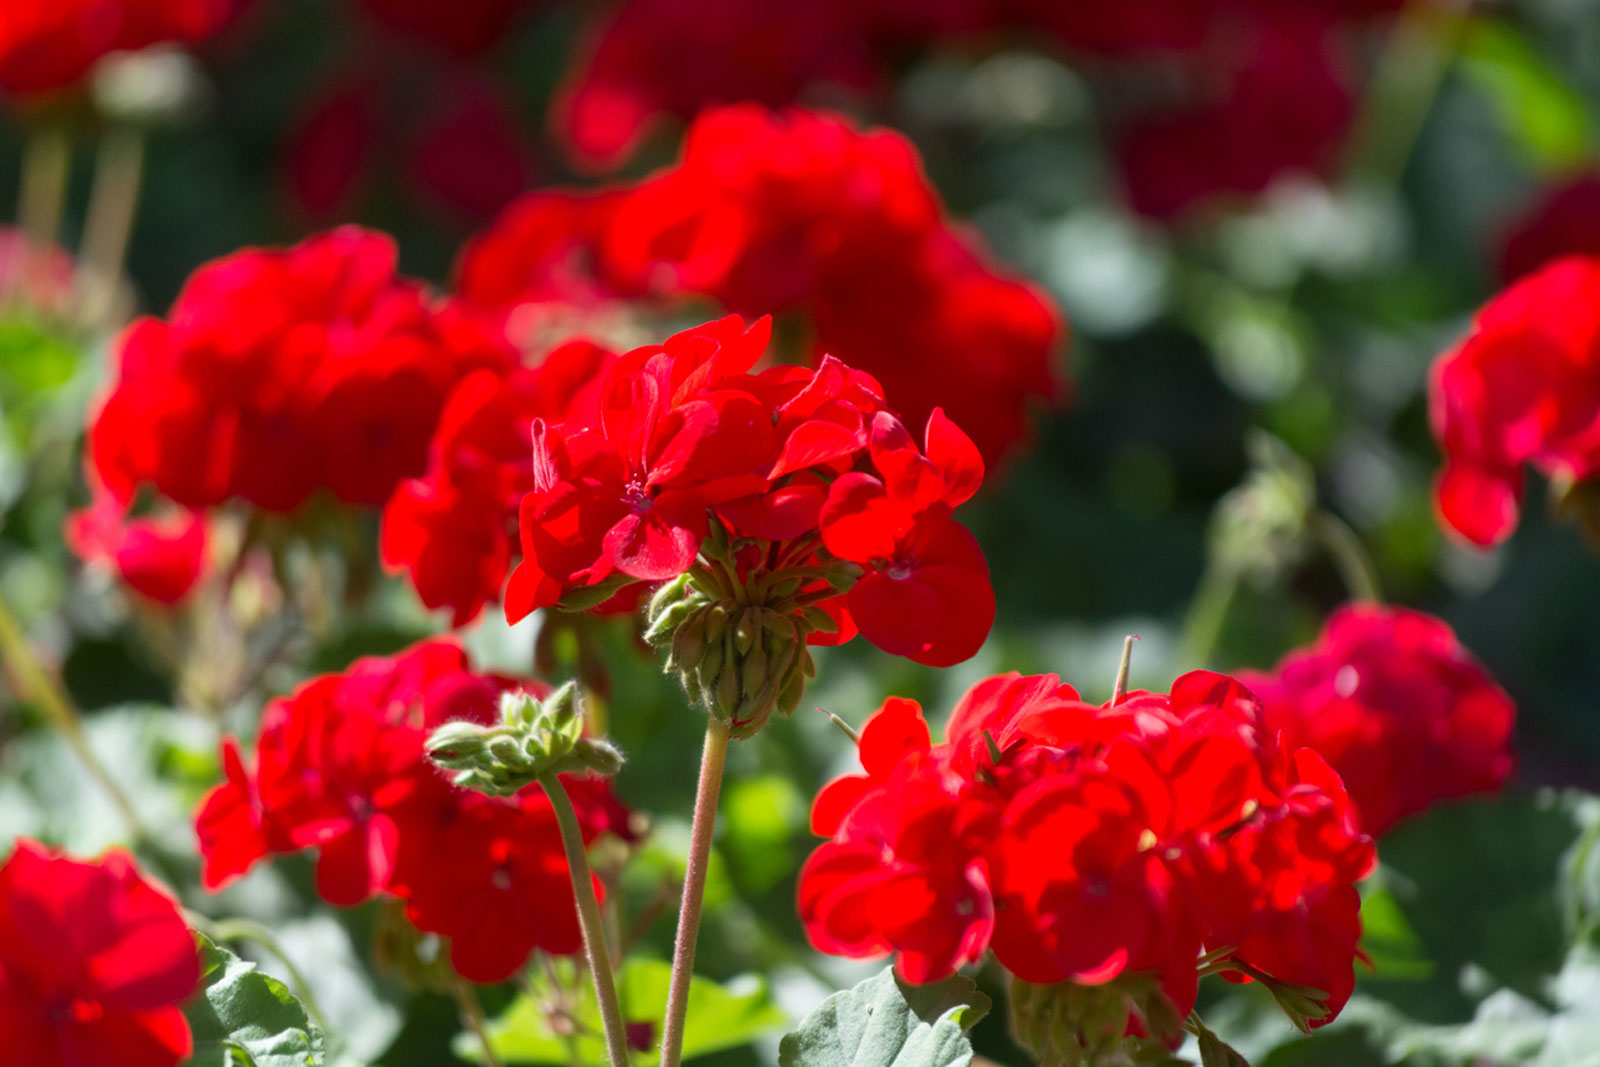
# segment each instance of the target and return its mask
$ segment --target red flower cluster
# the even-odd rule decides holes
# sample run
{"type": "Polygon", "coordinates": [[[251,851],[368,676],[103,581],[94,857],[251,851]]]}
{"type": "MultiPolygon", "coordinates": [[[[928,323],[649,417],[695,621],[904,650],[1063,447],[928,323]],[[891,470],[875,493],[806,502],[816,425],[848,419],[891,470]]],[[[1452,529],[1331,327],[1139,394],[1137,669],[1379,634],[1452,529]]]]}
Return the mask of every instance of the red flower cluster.
{"type": "Polygon", "coordinates": [[[1132,202],[1138,210],[1161,217],[1173,216],[1220,195],[1254,194],[1284,172],[1323,172],[1333,161],[1353,114],[1355,93],[1346,53],[1351,23],[1399,7],[1397,0],[1287,5],[1269,0],[1123,0],[1114,4],[1061,3],[1057,0],[950,0],[925,5],[889,0],[776,5],[760,0],[630,0],[597,29],[584,65],[571,75],[555,116],[579,158],[608,168],[625,159],[649,128],[666,115],[688,120],[709,106],[748,100],[776,107],[802,100],[818,82],[867,93],[888,83],[888,54],[950,37],[1011,30],[1060,43],[1067,51],[1128,63],[1156,63],[1181,95],[1113,123],[1132,202]]]}
{"type": "Polygon", "coordinates": [[[810,325],[813,361],[827,352],[878,377],[910,423],[920,423],[942,402],[994,463],[1026,437],[1028,402],[1060,396],[1052,358],[1065,333],[1058,311],[1038,289],[1001,273],[948,221],[909,141],[889,130],[859,130],[837,115],[742,106],[711,110],[695,119],[679,163],[638,185],[590,196],[539,194],[513,206],[463,257],[459,296],[470,308],[505,320],[512,335],[527,335],[531,305],[611,299],[705,297],[746,316],[797,311],[810,325]]]}
{"type": "Polygon", "coordinates": [[[228,22],[238,5],[232,0],[6,0],[4,19],[0,19],[0,92],[20,95],[42,93],[66,88],[79,81],[100,58],[113,51],[141,49],[162,42],[197,42],[214,34],[228,22]]]}
{"type": "Polygon", "coordinates": [[[977,684],[956,706],[944,744],[934,745],[917,703],[892,698],[866,724],[859,747],[865,774],[838,779],[819,793],[812,815],[813,830],[829,838],[802,868],[798,903],[811,940],[821,950],[855,957],[895,952],[900,972],[913,983],[937,979],[991,951],[1016,977],[1032,983],[1098,985],[1131,973],[1153,975],[1181,1017],[1193,1007],[1201,951],[1226,956],[1225,970],[1322,990],[1329,1022],[1350,995],[1360,927],[1356,883],[1375,863],[1370,840],[1355,830],[1340,780],[1313,751],[1288,749],[1265,730],[1258,700],[1236,681],[1207,671],[1179,677],[1169,695],[1136,691],[1105,707],[1088,704],[1055,676],[1000,675],[977,684]]]}
{"type": "MultiPolygon", "coordinates": [[[[461,648],[449,641],[429,641],[391,658],[360,659],[341,675],[320,676],[267,707],[252,767],[231,738],[222,748],[226,781],[203,799],[196,818],[206,888],[219,889],[267,855],[317,848],[316,883],[320,896],[338,906],[354,906],[382,891],[405,901],[407,916],[419,929],[449,938],[452,967],[469,980],[495,983],[516,972],[534,949],[571,955],[581,948],[581,933],[554,810],[536,785],[509,799],[457,790],[424,758],[424,743],[430,730],[448,721],[498,722],[498,696],[514,688],[543,693],[536,683],[473,673],[461,648]]],[[[577,778],[567,781],[587,840],[609,830],[628,837],[627,816],[602,779],[577,778]]]]}
{"type": "Polygon", "coordinates": [[[0,868],[0,1032],[5,1043],[6,1062],[38,1067],[83,1067],[113,1062],[138,1067],[176,1067],[194,1051],[190,1027],[178,1005],[196,990],[201,974],[198,950],[174,900],[143,879],[130,855],[116,850],[91,863],[52,854],[24,838],[0,868]]]}
{"type": "Polygon", "coordinates": [[[514,623],[536,608],[553,606],[570,592],[676,578],[694,565],[715,516],[736,540],[751,540],[735,561],[744,579],[757,572],[791,570],[811,575],[838,560],[858,564],[863,574],[844,597],[812,596],[847,634],[857,628],[876,645],[923,663],[949,665],[972,656],[986,637],[995,612],[986,561],[973,536],[950,516],[982,483],[983,461],[971,440],[935,408],[921,449],[887,406],[876,380],[829,357],[815,370],[786,366],[752,372],[768,343],[769,319],[750,326],[734,315],[623,355],[605,370],[593,413],[559,422],[533,421],[533,486],[519,509],[522,558],[506,589],[507,618],[514,623]]]}
{"type": "Polygon", "coordinates": [[[601,375],[617,356],[588,342],[574,341],[554,350],[537,366],[518,366],[504,375],[481,371],[467,377],[450,395],[430,449],[430,459],[424,476],[403,482],[384,509],[379,551],[386,567],[406,571],[425,606],[451,608],[454,626],[464,625],[502,595],[517,539],[517,512],[523,497],[535,487],[535,420],[595,419],[601,375]]]}
{"type": "Polygon", "coordinates": [[[117,379],[88,432],[91,471],[118,500],[129,500],[141,486],[151,486],[182,506],[207,507],[240,497],[267,511],[292,512],[319,489],[350,505],[379,506],[403,478],[424,470],[429,439],[451,385],[473,367],[504,358],[499,351],[458,344],[418,283],[396,275],[396,249],[389,237],[351,227],[316,236],[290,249],[241,251],[205,266],[192,276],[166,320],[146,318],[133,323],[118,341],[117,379]]]}
{"type": "Polygon", "coordinates": [[[1514,704],[1442,621],[1414,610],[1350,604],[1334,613],[1314,645],[1286,656],[1271,674],[1247,673],[1242,678],[1262,698],[1268,728],[1281,733],[1287,746],[1315,748],[1342,777],[1363,830],[1379,836],[1397,821],[1445,799],[1501,789],[1514,767],[1510,738],[1516,715],[1514,704]]]}
{"type": "Polygon", "coordinates": [[[1566,257],[1511,286],[1481,310],[1467,339],[1435,361],[1430,379],[1430,417],[1446,461],[1435,486],[1438,511],[1449,528],[1476,545],[1489,546],[1507,539],[1517,526],[1524,487],[1523,464],[1530,464],[1544,476],[1569,484],[1593,477],[1600,469],[1600,258],[1566,257]]]}

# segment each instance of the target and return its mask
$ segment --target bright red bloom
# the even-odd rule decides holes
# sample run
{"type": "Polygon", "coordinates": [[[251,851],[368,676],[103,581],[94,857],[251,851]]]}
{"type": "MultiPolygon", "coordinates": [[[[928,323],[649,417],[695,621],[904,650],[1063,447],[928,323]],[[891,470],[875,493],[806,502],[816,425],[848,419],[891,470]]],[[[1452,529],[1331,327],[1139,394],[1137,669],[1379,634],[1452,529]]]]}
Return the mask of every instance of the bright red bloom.
{"type": "Polygon", "coordinates": [[[594,410],[603,370],[617,358],[612,353],[586,342],[573,342],[554,351],[537,367],[520,367],[505,376],[481,371],[462,381],[447,402],[432,444],[426,474],[402,483],[385,507],[379,549],[386,568],[407,571],[425,606],[451,608],[455,627],[466,624],[499,597],[512,564],[519,502],[534,486],[534,420],[561,419],[594,410]]]}
{"type": "Polygon", "coordinates": [[[1501,789],[1514,767],[1511,736],[1516,706],[1443,621],[1410,609],[1351,604],[1334,613],[1313,645],[1286,656],[1270,674],[1247,674],[1246,681],[1263,698],[1268,728],[1281,733],[1287,746],[1314,748],[1341,776],[1365,832],[1378,836],[1399,820],[1446,799],[1501,789]]]}
{"type": "Polygon", "coordinates": [[[995,603],[986,560],[971,533],[950,519],[951,511],[974,493],[982,482],[983,464],[974,444],[936,408],[927,426],[926,455],[920,454],[902,425],[892,415],[880,411],[873,420],[871,456],[881,477],[859,471],[844,475],[833,483],[819,518],[823,544],[836,556],[872,567],[850,590],[848,603],[852,618],[868,639],[891,652],[934,666],[948,666],[971,657],[987,636],[994,619],[995,603]]]}
{"type": "Polygon", "coordinates": [[[206,507],[237,497],[270,511],[293,511],[319,488],[348,504],[377,506],[387,498],[401,479],[422,471],[431,433],[451,384],[487,357],[483,351],[455,352],[418,284],[395,275],[396,246],[384,235],[346,227],[282,250],[247,250],[206,265],[193,275],[166,320],[141,319],[119,339],[117,380],[90,427],[89,456],[93,472],[120,501],[149,484],[185,507],[206,507]]]}
{"type": "Polygon", "coordinates": [[[864,775],[845,777],[824,788],[813,812],[813,829],[831,837],[805,865],[799,886],[801,917],[817,947],[853,957],[895,951],[901,971],[916,982],[937,979],[989,949],[1014,976],[1035,983],[1103,984],[1127,974],[1153,975],[1180,1017],[1193,1007],[1201,951],[1231,945],[1240,967],[1324,991],[1330,1020],[1349,996],[1359,935],[1359,900],[1353,886],[1375,862],[1370,840],[1356,831],[1339,778],[1310,749],[1292,753],[1267,732],[1257,699],[1237,681],[1207,671],[1179,677],[1169,694],[1134,692],[1113,705],[1089,705],[1054,676],[989,678],[973,688],[956,708],[945,744],[933,745],[917,704],[894,698],[869,720],[860,737],[864,775]]]}
{"type": "Polygon", "coordinates": [[[766,478],[750,471],[751,461],[773,456],[775,447],[770,421],[754,396],[733,386],[765,350],[770,325],[765,319],[747,328],[733,316],[626,354],[606,375],[597,425],[535,423],[534,487],[521,504],[522,561],[507,588],[507,618],[514,623],[536,608],[552,606],[567,588],[597,585],[616,573],[641,581],[671,579],[689,568],[707,531],[707,506],[765,488],[766,478]]]}
{"type": "MultiPolygon", "coordinates": [[[[317,848],[316,886],[329,903],[350,907],[379,892],[400,898],[418,927],[449,936],[457,972],[474,981],[497,982],[514,974],[534,949],[569,955],[582,946],[564,853],[549,802],[537,785],[512,798],[495,798],[454,789],[423,756],[426,734],[446,721],[496,722],[499,695],[512,688],[544,693],[542,684],[474,673],[457,644],[431,640],[394,657],[360,659],[343,674],[318,677],[267,708],[252,768],[230,738],[222,749],[226,781],[205,797],[195,817],[206,888],[219,889],[267,855],[317,848]],[[546,902],[538,909],[527,909],[529,898],[546,902]]],[[[609,831],[631,839],[627,814],[600,779],[573,778],[570,791],[587,839],[609,831]]]]}
{"type": "Polygon", "coordinates": [[[109,564],[130,589],[154,604],[172,607],[184,601],[204,575],[208,556],[207,522],[201,514],[183,509],[171,514],[132,518],[123,506],[108,495],[97,493],[90,506],[68,516],[64,530],[65,542],[85,561],[109,564]]]}
{"type": "Polygon", "coordinates": [[[1523,464],[1530,464],[1544,476],[1566,483],[1582,481],[1600,472],[1600,259],[1573,257],[1557,261],[1508,288],[1481,310],[1468,337],[1434,363],[1430,379],[1430,415],[1434,432],[1446,457],[1435,488],[1437,509],[1446,525],[1474,545],[1489,546],[1507,539],[1517,525],[1523,492],[1523,464]]]}
{"type": "Polygon", "coordinates": [[[90,863],[56,855],[23,838],[0,869],[0,1033],[5,1037],[7,1061],[34,1067],[85,1067],[112,1062],[133,1067],[176,1067],[194,1051],[190,1029],[179,1005],[193,993],[200,980],[200,962],[195,942],[172,898],[143,879],[130,855],[115,850],[90,863]]]}
{"type": "Polygon", "coordinates": [[[950,517],[979,488],[985,467],[975,445],[937,409],[929,420],[925,456],[884,403],[877,381],[829,356],[814,372],[786,366],[751,372],[767,343],[768,319],[748,327],[735,315],[629,353],[607,368],[593,413],[572,413],[562,422],[533,421],[533,486],[520,505],[521,561],[506,587],[505,606],[512,623],[579,591],[674,579],[693,567],[711,530],[710,514],[747,543],[726,563],[730,580],[757,581],[761,573],[796,569],[796,595],[831,618],[831,629],[804,628],[808,641],[835,643],[859,630],[880,647],[925,663],[947,665],[968,658],[981,646],[994,620],[994,599],[985,559],[973,536],[950,517]],[[844,605],[829,590],[850,589],[844,605]]]}
{"type": "Polygon", "coordinates": [[[1041,291],[1007,275],[990,263],[974,239],[950,224],[910,142],[894,131],[858,128],[838,115],[796,110],[774,112],[750,105],[711,109],[694,119],[678,164],[641,183],[597,195],[535,194],[518,203],[463,257],[461,297],[480,311],[501,315],[514,342],[536,335],[557,315],[592,314],[617,300],[652,296],[670,301],[699,295],[746,316],[794,312],[813,328],[812,362],[831,354],[884,383],[907,422],[919,425],[941,404],[972,436],[988,461],[994,463],[1028,438],[1030,403],[1058,401],[1062,392],[1053,357],[1067,333],[1058,312],[1041,291]]]}
{"type": "Polygon", "coordinates": [[[162,42],[194,43],[214,34],[226,24],[239,6],[231,0],[7,0],[4,20],[0,22],[0,93],[28,95],[64,89],[78,82],[100,58],[113,51],[138,50],[162,42]]]}

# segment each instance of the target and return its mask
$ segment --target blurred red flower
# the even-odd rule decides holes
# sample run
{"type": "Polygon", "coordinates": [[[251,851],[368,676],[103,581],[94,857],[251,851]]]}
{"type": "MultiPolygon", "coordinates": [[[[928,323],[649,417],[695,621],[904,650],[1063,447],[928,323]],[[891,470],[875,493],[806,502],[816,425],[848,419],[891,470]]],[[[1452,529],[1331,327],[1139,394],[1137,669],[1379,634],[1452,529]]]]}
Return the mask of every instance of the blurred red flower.
{"type": "Polygon", "coordinates": [[[34,1067],[84,1067],[89,1064],[116,1063],[139,1067],[177,1067],[193,1050],[191,1031],[179,1005],[195,991],[201,976],[198,950],[174,900],[143,878],[130,855],[116,850],[88,863],[52,853],[33,841],[19,838],[9,859],[0,868],[0,1034],[4,1035],[7,1061],[34,1067]]]}
{"type": "Polygon", "coordinates": [[[1518,523],[1524,487],[1523,464],[1567,486],[1600,472],[1600,259],[1569,256],[1510,286],[1481,309],[1468,336],[1433,364],[1429,394],[1431,424],[1446,459],[1435,486],[1437,508],[1446,526],[1475,545],[1490,546],[1509,538],[1518,523]]]}
{"type": "Polygon", "coordinates": [[[347,505],[381,506],[403,478],[423,471],[430,437],[451,384],[474,368],[505,357],[488,349],[454,350],[420,284],[397,275],[395,243],[383,234],[347,227],[309,238],[292,249],[244,250],[204,266],[191,277],[166,319],[141,318],[116,342],[117,370],[109,393],[89,427],[88,457],[93,474],[119,500],[129,500],[141,486],[152,486],[177,503],[198,509],[240,497],[267,511],[292,512],[320,489],[347,505]]]}
{"type": "Polygon", "coordinates": [[[228,22],[240,5],[233,0],[6,0],[4,19],[0,19],[0,92],[25,96],[68,88],[78,82],[100,58],[113,51],[136,50],[165,42],[194,43],[214,34],[228,22]]]}
{"type": "MultiPolygon", "coordinates": [[[[459,645],[435,639],[395,656],[357,660],[345,673],[317,677],[266,709],[252,767],[230,737],[222,749],[226,780],[203,799],[195,817],[206,888],[218,890],[270,854],[317,848],[317,893],[334,905],[353,906],[380,892],[400,898],[417,928],[451,938],[452,963],[462,976],[477,982],[500,982],[515,972],[534,949],[572,955],[582,946],[564,853],[548,800],[536,785],[509,799],[455,789],[424,757],[427,732],[448,721],[497,722],[499,695],[518,688],[540,696],[548,690],[542,683],[475,673],[459,645]],[[530,898],[544,902],[537,910],[526,907],[530,898]]],[[[627,813],[600,780],[572,778],[569,784],[587,840],[609,830],[631,840],[627,813]]]]}
{"type": "Polygon", "coordinates": [[[1250,672],[1241,676],[1263,698],[1267,727],[1280,732],[1289,746],[1314,748],[1341,776],[1364,831],[1378,836],[1399,820],[1446,799],[1501,789],[1512,771],[1514,760],[1510,742],[1516,713],[1512,701],[1442,621],[1409,609],[1352,603],[1333,613],[1315,643],[1284,658],[1270,674],[1250,672]]]}
{"type": "Polygon", "coordinates": [[[109,564],[133,591],[157,605],[174,606],[185,600],[204,574],[208,560],[208,524],[203,514],[181,508],[151,516],[130,516],[123,505],[105,493],[96,493],[91,505],[68,516],[64,528],[64,540],[79,557],[92,562],[109,564]]]}

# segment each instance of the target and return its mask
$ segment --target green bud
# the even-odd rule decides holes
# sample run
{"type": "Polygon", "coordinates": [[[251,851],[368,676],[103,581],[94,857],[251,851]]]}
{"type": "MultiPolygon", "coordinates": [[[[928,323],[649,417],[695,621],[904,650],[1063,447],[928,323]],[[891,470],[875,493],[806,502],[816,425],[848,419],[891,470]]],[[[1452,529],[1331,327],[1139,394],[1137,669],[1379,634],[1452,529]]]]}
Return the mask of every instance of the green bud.
{"type": "Polygon", "coordinates": [[[644,635],[645,641],[658,646],[671,640],[693,614],[697,605],[695,600],[686,599],[674,602],[660,613],[651,615],[649,625],[644,635]]]}
{"type": "Polygon", "coordinates": [[[739,671],[736,662],[725,665],[721,675],[716,679],[711,712],[721,718],[732,719],[739,703],[741,688],[739,671]]]}
{"type": "Polygon", "coordinates": [[[804,677],[808,679],[815,679],[817,672],[814,658],[809,647],[804,647],[801,651],[800,656],[802,669],[804,677]]]}
{"type": "Polygon", "coordinates": [[[753,643],[751,648],[740,661],[740,671],[741,689],[744,694],[752,694],[758,691],[766,681],[768,658],[764,643],[753,643]]]}
{"type": "Polygon", "coordinates": [[[726,602],[720,601],[710,605],[705,611],[705,637],[708,647],[720,643],[727,628],[729,620],[729,610],[726,602]]]}
{"type": "Polygon", "coordinates": [[[796,670],[791,670],[784,679],[778,698],[777,711],[782,717],[790,717],[798,707],[805,691],[805,678],[803,672],[796,670]]]}
{"type": "Polygon", "coordinates": [[[685,599],[690,583],[689,574],[685,572],[674,579],[660,586],[652,596],[647,609],[647,618],[653,622],[669,608],[685,599]]]}
{"type": "Polygon", "coordinates": [[[673,635],[668,670],[693,671],[704,658],[706,650],[706,627],[705,612],[701,611],[694,614],[681,624],[673,635]]]}
{"type": "Polygon", "coordinates": [[[624,758],[619,750],[608,742],[600,739],[581,739],[574,748],[569,759],[578,765],[574,767],[563,767],[562,770],[588,770],[609,777],[619,772],[623,766],[624,758]]]}
{"type": "Polygon", "coordinates": [[[737,655],[742,657],[748,654],[761,630],[762,624],[762,609],[755,607],[745,608],[739,618],[734,631],[737,655]]]}
{"type": "Polygon", "coordinates": [[[837,633],[838,628],[835,619],[827,611],[816,605],[809,605],[801,610],[802,619],[809,632],[818,632],[830,634],[837,633]]]}

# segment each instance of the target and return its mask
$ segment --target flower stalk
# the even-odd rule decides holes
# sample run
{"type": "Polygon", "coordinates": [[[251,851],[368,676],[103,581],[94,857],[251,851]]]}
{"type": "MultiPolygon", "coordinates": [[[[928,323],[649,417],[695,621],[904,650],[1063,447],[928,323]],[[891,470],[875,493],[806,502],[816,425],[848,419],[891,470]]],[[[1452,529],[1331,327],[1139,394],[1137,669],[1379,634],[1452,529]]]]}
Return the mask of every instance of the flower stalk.
{"type": "Polygon", "coordinates": [[[662,1037],[661,1067],[680,1067],[688,1001],[717,807],[731,733],[730,723],[714,715],[709,717],[693,817],[690,850],[686,872],[662,1037]]]}
{"type": "Polygon", "coordinates": [[[593,886],[593,877],[576,815],[565,788],[554,773],[546,771],[536,778],[549,798],[556,815],[578,908],[585,949],[600,1012],[611,1067],[627,1067],[629,1060],[625,1024],[618,997],[599,904],[593,886]]]}

